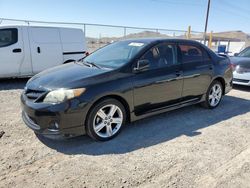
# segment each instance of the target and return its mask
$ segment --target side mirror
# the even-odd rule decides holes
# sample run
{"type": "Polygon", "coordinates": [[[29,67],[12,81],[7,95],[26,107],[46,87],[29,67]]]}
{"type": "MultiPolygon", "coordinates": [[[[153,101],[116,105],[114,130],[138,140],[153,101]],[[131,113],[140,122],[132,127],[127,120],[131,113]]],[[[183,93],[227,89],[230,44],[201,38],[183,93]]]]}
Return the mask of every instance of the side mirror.
{"type": "Polygon", "coordinates": [[[234,55],[236,58],[239,54],[240,53],[234,53],[234,55]]]}
{"type": "Polygon", "coordinates": [[[143,60],[139,60],[137,63],[136,67],[134,67],[134,71],[139,72],[140,71],[144,71],[148,69],[150,64],[149,62],[150,61],[145,59],[143,60]]]}

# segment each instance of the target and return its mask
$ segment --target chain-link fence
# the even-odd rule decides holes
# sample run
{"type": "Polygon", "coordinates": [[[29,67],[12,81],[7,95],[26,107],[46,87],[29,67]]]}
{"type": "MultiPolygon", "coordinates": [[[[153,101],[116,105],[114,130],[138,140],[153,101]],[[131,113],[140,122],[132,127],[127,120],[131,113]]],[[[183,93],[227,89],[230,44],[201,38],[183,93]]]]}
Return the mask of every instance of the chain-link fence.
{"type": "MultiPolygon", "coordinates": [[[[136,38],[150,38],[154,37],[169,38],[179,38],[184,39],[186,38],[196,40],[202,42],[204,37],[203,32],[196,31],[192,31],[190,27],[185,30],[164,29],[160,28],[147,28],[137,27],[121,26],[113,25],[93,24],[85,23],[55,22],[51,22],[28,20],[8,19],[4,18],[0,18],[0,25],[19,25],[42,26],[51,26],[64,27],[79,28],[83,30],[85,35],[88,51],[91,52],[103,46],[116,41],[125,39],[136,38]]],[[[237,31],[226,32],[207,34],[206,37],[206,43],[212,50],[217,51],[219,46],[222,45],[226,46],[226,53],[232,54],[238,52],[244,48],[250,45],[250,36],[242,31],[237,31]]]]}
{"type": "Polygon", "coordinates": [[[48,26],[66,27],[79,28],[83,30],[85,35],[88,51],[91,52],[103,46],[116,41],[125,39],[136,38],[150,38],[154,37],[167,38],[192,38],[192,36],[198,36],[196,35],[202,36],[202,32],[192,31],[184,30],[174,30],[170,29],[152,28],[133,27],[125,26],[107,25],[99,24],[79,23],[57,22],[49,22],[29,20],[24,20],[12,19],[0,18],[0,25],[18,25],[41,26],[48,26]]]}

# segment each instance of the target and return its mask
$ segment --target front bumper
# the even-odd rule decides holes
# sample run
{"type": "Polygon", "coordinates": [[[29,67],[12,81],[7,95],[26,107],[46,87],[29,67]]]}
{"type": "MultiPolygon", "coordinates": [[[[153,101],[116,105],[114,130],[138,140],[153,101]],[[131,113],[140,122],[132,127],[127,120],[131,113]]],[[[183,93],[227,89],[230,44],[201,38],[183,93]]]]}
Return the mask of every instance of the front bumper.
{"type": "Polygon", "coordinates": [[[238,73],[235,71],[234,70],[233,77],[233,84],[241,85],[250,86],[250,73],[238,73]]]}
{"type": "Polygon", "coordinates": [[[87,113],[87,109],[88,103],[82,102],[78,100],[73,100],[69,101],[59,104],[51,104],[37,103],[30,100],[26,97],[24,93],[21,95],[22,117],[25,124],[35,132],[39,134],[50,136],[71,136],[69,137],[83,135],[85,134],[85,129],[84,124],[87,113]]]}

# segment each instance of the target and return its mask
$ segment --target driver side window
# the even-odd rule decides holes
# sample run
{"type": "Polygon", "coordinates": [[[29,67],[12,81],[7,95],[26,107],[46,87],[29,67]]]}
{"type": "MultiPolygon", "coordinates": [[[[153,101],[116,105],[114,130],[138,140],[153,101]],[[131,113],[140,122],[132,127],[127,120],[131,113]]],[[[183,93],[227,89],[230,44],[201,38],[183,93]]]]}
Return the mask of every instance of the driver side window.
{"type": "Polygon", "coordinates": [[[6,47],[16,43],[18,39],[18,36],[17,29],[13,29],[15,28],[11,29],[0,29],[0,47],[6,47]]]}
{"type": "Polygon", "coordinates": [[[175,45],[171,44],[163,43],[161,44],[159,44],[153,47],[144,54],[141,58],[141,60],[146,60],[148,61],[150,66],[149,68],[152,69],[162,68],[176,64],[175,45]]]}

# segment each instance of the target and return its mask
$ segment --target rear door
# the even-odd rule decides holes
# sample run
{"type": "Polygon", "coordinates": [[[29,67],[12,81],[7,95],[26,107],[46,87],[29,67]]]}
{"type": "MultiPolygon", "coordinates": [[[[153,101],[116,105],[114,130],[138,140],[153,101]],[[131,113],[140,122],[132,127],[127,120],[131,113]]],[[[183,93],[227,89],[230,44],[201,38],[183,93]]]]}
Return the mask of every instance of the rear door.
{"type": "Polygon", "coordinates": [[[60,33],[62,45],[64,62],[66,62],[70,60],[77,60],[81,58],[85,57],[86,51],[86,47],[84,35],[83,31],[80,29],[62,28],[60,28],[60,33]]]}
{"type": "Polygon", "coordinates": [[[212,79],[213,71],[214,66],[211,59],[207,53],[203,48],[198,45],[193,44],[183,43],[184,44],[179,44],[178,48],[178,52],[181,57],[182,61],[183,75],[183,84],[182,99],[183,101],[190,100],[199,100],[199,99],[207,90],[212,79]]]}
{"type": "Polygon", "coordinates": [[[152,48],[145,53],[141,58],[141,60],[147,60],[150,62],[150,66],[148,70],[141,72],[135,73],[134,80],[134,97],[135,115],[141,115],[145,113],[155,111],[153,110],[164,108],[178,103],[181,97],[183,81],[182,79],[181,66],[177,60],[176,51],[176,45],[169,43],[161,43],[152,48]]]}
{"type": "Polygon", "coordinates": [[[32,60],[33,70],[34,73],[37,73],[51,67],[62,64],[63,62],[62,47],[60,37],[59,29],[57,28],[30,27],[29,29],[30,43],[32,60]]]}
{"type": "Polygon", "coordinates": [[[5,77],[18,76],[19,74],[19,69],[23,60],[24,56],[23,42],[22,39],[22,30],[17,28],[2,28],[4,29],[0,29],[0,77],[5,77]]]}

